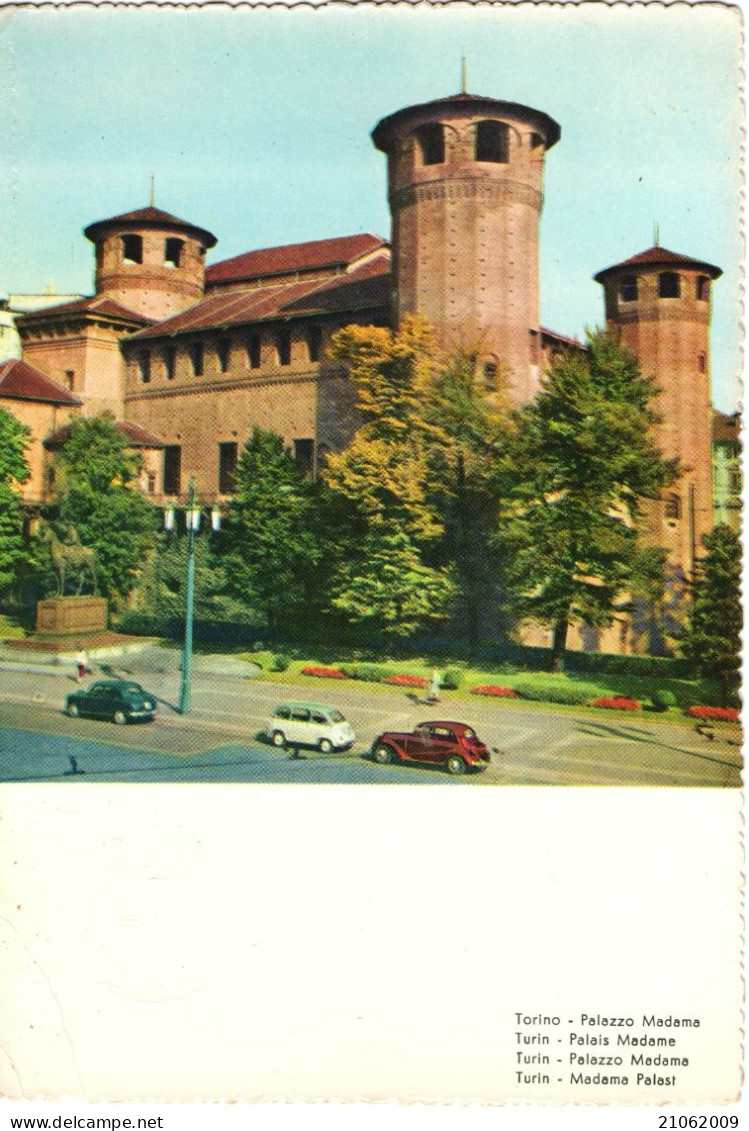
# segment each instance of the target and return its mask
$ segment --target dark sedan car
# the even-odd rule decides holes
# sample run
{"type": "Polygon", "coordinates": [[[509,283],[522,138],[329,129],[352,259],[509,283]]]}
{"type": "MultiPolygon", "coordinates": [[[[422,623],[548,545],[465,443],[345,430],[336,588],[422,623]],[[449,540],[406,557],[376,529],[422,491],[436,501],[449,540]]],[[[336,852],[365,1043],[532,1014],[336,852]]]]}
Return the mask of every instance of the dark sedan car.
{"type": "Polygon", "coordinates": [[[72,693],[66,697],[65,711],[71,717],[85,716],[106,719],[121,725],[131,720],[152,720],[156,710],[156,698],[134,681],[116,680],[94,682],[89,688],[72,693]]]}
{"type": "Polygon", "coordinates": [[[471,727],[463,723],[439,720],[422,722],[411,733],[384,732],[376,738],[372,746],[372,757],[376,763],[385,764],[401,761],[441,764],[451,775],[461,774],[470,769],[480,770],[486,768],[490,761],[490,752],[471,727]]]}

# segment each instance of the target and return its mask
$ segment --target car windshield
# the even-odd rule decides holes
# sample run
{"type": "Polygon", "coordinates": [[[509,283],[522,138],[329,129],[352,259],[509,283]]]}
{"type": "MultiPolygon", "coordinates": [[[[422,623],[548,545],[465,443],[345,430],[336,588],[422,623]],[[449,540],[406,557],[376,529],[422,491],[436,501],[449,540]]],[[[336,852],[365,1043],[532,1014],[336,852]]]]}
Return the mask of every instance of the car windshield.
{"type": "Polygon", "coordinates": [[[141,694],[143,691],[142,687],[136,683],[131,682],[123,685],[121,689],[124,694],[131,695],[135,694],[136,695],[141,694]]]}
{"type": "Polygon", "coordinates": [[[339,710],[335,709],[331,709],[328,713],[328,717],[331,723],[339,723],[345,721],[343,714],[339,710]]]}

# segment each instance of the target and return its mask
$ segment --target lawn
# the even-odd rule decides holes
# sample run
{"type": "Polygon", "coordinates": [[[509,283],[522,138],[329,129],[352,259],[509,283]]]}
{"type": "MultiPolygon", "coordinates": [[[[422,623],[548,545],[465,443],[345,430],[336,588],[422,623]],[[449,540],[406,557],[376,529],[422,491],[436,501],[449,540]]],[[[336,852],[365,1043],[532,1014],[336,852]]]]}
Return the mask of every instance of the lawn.
{"type": "MultiPolygon", "coordinates": [[[[463,700],[472,699],[471,689],[478,686],[489,685],[516,690],[524,699],[573,705],[582,705],[593,699],[608,697],[625,697],[647,704],[653,691],[664,690],[673,693],[679,710],[695,704],[717,704],[719,700],[718,688],[709,681],[616,674],[590,673],[583,676],[519,670],[507,664],[478,667],[460,663],[445,665],[443,658],[434,663],[427,657],[383,661],[374,663],[343,656],[336,662],[322,662],[314,656],[294,657],[287,655],[288,665],[283,671],[273,670],[277,665],[276,655],[268,650],[242,654],[244,658],[257,664],[262,669],[258,679],[278,684],[308,685],[322,689],[343,683],[340,679],[302,674],[302,669],[311,666],[352,670],[357,667],[365,669],[381,669],[384,674],[407,674],[420,676],[428,682],[435,667],[444,676],[445,671],[460,672],[460,688],[441,692],[452,699],[463,700]]],[[[361,690],[378,681],[361,679],[356,681],[361,690]]]]}

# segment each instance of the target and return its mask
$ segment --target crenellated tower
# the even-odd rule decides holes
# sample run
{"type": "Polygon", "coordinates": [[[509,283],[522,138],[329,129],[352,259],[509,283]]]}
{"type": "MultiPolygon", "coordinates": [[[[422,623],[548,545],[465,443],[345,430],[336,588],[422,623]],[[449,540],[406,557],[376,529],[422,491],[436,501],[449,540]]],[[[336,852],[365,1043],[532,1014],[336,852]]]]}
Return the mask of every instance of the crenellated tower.
{"type": "Polygon", "coordinates": [[[503,379],[513,401],[519,405],[532,399],[540,380],[539,285],[539,221],[543,199],[544,154],[560,139],[560,127],[549,115],[519,104],[463,93],[403,109],[381,120],[371,134],[376,147],[387,154],[393,254],[393,311],[396,322],[407,312],[418,312],[436,327],[444,345],[480,345],[480,378],[489,392],[503,379]]]}

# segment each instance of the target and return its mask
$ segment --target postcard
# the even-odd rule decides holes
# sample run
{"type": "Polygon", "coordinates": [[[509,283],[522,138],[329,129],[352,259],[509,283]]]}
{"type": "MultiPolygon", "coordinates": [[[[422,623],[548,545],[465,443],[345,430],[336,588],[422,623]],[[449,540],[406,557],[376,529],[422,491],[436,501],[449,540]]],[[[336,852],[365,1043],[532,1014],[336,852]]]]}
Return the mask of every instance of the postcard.
{"type": "Polygon", "coordinates": [[[325,1100],[330,1120],[390,1105],[458,1105],[521,1120],[637,1112],[655,1127],[737,1127],[742,1080],[741,383],[742,9],[731,4],[324,3],[317,6],[1,4],[0,78],[5,114],[0,288],[0,841],[3,859],[0,1090],[8,1126],[197,1126],[325,1100]]]}

